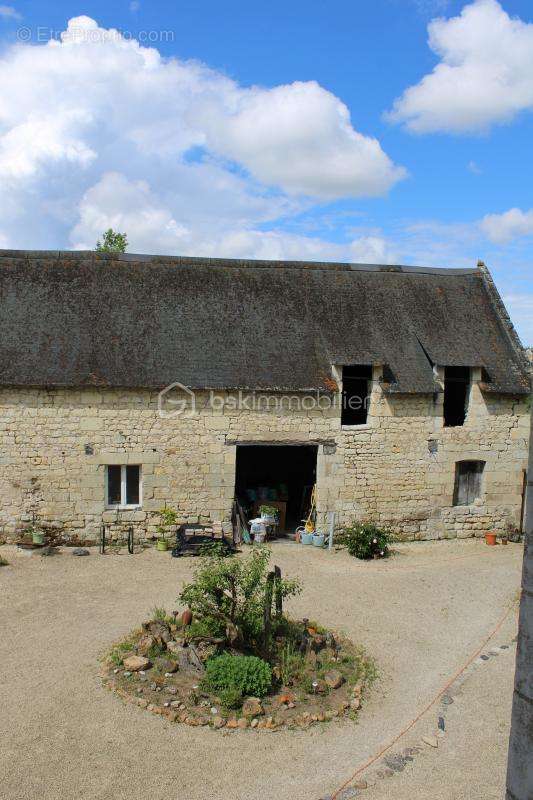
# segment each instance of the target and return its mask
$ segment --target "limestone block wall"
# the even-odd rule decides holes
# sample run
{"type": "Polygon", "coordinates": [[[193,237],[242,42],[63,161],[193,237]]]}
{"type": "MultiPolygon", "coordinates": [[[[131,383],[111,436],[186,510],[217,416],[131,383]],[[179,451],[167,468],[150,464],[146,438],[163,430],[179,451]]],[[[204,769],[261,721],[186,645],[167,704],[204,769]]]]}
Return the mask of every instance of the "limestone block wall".
{"type": "Polygon", "coordinates": [[[363,426],[341,429],[339,404],[303,402],[301,396],[249,401],[246,392],[238,403],[235,394],[200,392],[181,414],[161,416],[157,393],[144,390],[72,389],[0,390],[0,533],[12,538],[35,517],[43,523],[90,538],[96,536],[102,521],[135,526],[138,536],[154,536],[160,508],[166,504],[177,509],[183,521],[227,522],[230,518],[235,478],[236,446],[238,442],[318,443],[317,484],[319,522],[324,525],[327,512],[334,511],[339,524],[359,518],[371,518],[412,539],[480,535],[488,528],[503,528],[507,522],[519,523],[523,474],[526,465],[529,425],[525,400],[485,396],[474,381],[464,428],[442,428],[442,395],[398,396],[383,394],[379,370],[375,370],[368,422],[363,426]],[[105,504],[105,465],[126,463],[142,465],[142,508],[124,511],[108,510],[105,504]],[[453,496],[456,460],[479,459],[486,461],[482,497],[471,506],[453,507],[453,496]]]}
{"type": "MultiPolygon", "coordinates": [[[[443,393],[423,396],[385,395],[375,383],[367,426],[342,431],[340,438],[344,462],[343,487],[340,491],[340,511],[343,518],[367,516],[403,533],[406,537],[426,539],[482,535],[488,529],[502,530],[509,524],[519,527],[524,475],[526,467],[529,432],[528,404],[527,400],[483,394],[474,375],[464,427],[443,427],[443,393]],[[481,498],[468,506],[453,506],[456,463],[465,460],[485,461],[481,498]]],[[[443,370],[438,375],[443,389],[443,370]]]]}

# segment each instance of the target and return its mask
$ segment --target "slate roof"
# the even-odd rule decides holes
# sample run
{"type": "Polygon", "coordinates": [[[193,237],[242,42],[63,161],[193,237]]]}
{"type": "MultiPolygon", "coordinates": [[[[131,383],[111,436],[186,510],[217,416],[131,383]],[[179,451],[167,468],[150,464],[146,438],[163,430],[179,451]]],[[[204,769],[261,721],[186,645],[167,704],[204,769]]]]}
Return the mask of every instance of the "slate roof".
{"type": "Polygon", "coordinates": [[[385,364],[386,388],[390,392],[428,393],[436,390],[432,365],[483,366],[484,390],[518,395],[530,391],[525,355],[486,268],[462,270],[299,262],[277,262],[131,255],[111,256],[91,252],[9,251],[0,251],[0,386],[92,386],[161,388],[177,380],[192,388],[232,388],[299,391],[327,388],[334,364],[385,364]]]}

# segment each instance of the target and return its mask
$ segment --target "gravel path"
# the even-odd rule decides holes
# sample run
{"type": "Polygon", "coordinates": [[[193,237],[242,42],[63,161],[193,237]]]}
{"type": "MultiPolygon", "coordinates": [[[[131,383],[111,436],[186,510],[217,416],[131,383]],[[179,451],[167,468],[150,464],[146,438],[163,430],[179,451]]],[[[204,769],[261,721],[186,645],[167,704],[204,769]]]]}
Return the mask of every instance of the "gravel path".
{"type": "MultiPolygon", "coordinates": [[[[381,678],[355,724],[346,719],[300,732],[243,731],[226,733],[175,725],[122,702],[99,685],[97,660],[113,642],[139,623],[156,604],[172,609],[181,584],[190,577],[195,560],[178,559],[150,550],[138,555],[73,557],[68,550],[53,558],[15,556],[13,547],[0,548],[12,566],[0,569],[2,636],[0,642],[1,683],[0,688],[0,797],[12,800],[121,800],[257,800],[266,796],[282,800],[313,800],[334,792],[358,766],[402,729],[466,660],[495,625],[503,610],[518,597],[522,547],[488,548],[480,541],[469,540],[399,545],[396,557],[387,562],[359,563],[343,553],[329,553],[284,542],[273,545],[274,559],[284,572],[305,579],[304,593],[289,604],[293,614],[312,618],[344,632],[367,648],[379,664],[381,678]]],[[[514,665],[511,650],[486,667],[497,673],[491,686],[478,670],[464,686],[465,708],[455,727],[456,735],[467,737],[453,759],[443,746],[432,756],[435,766],[424,767],[422,757],[401,774],[364,792],[370,798],[488,798],[502,796],[506,722],[510,713],[510,687],[514,665]],[[427,793],[427,773],[451,764],[475,782],[480,759],[484,765],[484,791],[427,793]],[[495,726],[500,726],[496,736],[471,732],[495,726]],[[411,780],[410,793],[396,793],[411,780]]]]}
{"type": "MultiPolygon", "coordinates": [[[[504,794],[516,648],[514,645],[489,657],[488,661],[476,666],[466,679],[460,691],[453,695],[453,704],[447,707],[445,720],[446,734],[439,742],[437,751],[424,745],[422,753],[401,774],[386,778],[364,792],[365,800],[415,800],[501,800],[504,794]]],[[[403,741],[401,747],[420,744],[420,736],[429,733],[429,728],[435,728],[439,706],[435,713],[428,714],[413,733],[403,741]]],[[[507,644],[516,634],[516,619],[513,615],[495,638],[496,643],[507,644]]],[[[490,653],[494,646],[492,641],[486,652],[490,653]]]]}

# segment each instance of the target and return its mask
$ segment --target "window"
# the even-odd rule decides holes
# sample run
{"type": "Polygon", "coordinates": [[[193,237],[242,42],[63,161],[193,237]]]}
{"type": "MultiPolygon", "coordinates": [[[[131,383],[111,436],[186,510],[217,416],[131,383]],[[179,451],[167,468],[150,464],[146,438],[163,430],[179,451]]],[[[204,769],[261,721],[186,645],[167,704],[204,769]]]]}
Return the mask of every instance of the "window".
{"type": "Polygon", "coordinates": [[[141,503],[141,469],[139,465],[109,465],[107,468],[107,483],[106,502],[108,506],[131,507],[138,507],[141,503]]]}
{"type": "Polygon", "coordinates": [[[342,376],[343,389],[342,394],[341,425],[343,426],[364,425],[367,421],[372,374],[372,367],[367,365],[343,367],[342,376]]]}
{"type": "Polygon", "coordinates": [[[444,427],[462,426],[465,421],[468,405],[468,397],[470,385],[470,367],[445,367],[444,378],[444,427]]]}
{"type": "Polygon", "coordinates": [[[470,505],[477,499],[481,497],[481,483],[485,462],[481,461],[461,461],[456,463],[455,487],[454,496],[454,505],[470,505]]]}

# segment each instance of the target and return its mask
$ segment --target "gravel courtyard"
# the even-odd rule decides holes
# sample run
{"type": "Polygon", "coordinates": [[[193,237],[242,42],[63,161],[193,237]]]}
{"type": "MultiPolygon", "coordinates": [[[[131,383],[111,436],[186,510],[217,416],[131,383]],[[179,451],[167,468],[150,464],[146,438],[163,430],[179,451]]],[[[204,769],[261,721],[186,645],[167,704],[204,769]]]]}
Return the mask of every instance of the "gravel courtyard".
{"type": "MultiPolygon", "coordinates": [[[[0,569],[1,614],[0,753],[0,797],[9,800],[122,800],[260,800],[314,800],[334,793],[362,763],[400,732],[437,693],[490,633],[507,607],[517,603],[522,555],[521,545],[489,548],[480,540],[401,544],[395,557],[386,562],[361,563],[342,553],[329,553],[284,542],[273,544],[273,560],[285,574],[301,577],[305,591],[288,605],[293,614],[310,617],[364,645],[379,663],[380,679],[355,723],[345,720],[299,732],[238,731],[226,733],[174,724],[123,702],[100,686],[98,661],[110,644],[141,622],[155,605],[173,608],[181,585],[190,577],[195,562],[148,550],[138,555],[73,557],[68,548],[54,558],[16,556],[13,546],[0,548],[11,566],[0,569]]],[[[502,797],[514,664],[514,646],[475,669],[451,707],[447,730],[436,751],[428,748],[404,771],[360,793],[371,800],[418,798],[485,800],[502,797]]],[[[409,746],[435,726],[436,711],[429,711],[397,747],[409,746]]],[[[517,632],[514,609],[488,648],[511,641],[517,632]]]]}

